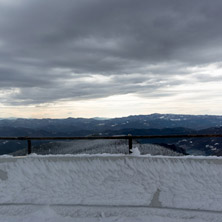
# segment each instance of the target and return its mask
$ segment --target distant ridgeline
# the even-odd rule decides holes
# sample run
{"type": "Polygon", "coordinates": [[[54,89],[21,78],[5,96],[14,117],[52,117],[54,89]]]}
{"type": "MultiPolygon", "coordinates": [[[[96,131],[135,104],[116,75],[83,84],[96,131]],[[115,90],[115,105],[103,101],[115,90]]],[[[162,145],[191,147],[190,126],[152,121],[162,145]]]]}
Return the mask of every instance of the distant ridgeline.
{"type": "MultiPolygon", "coordinates": [[[[94,118],[90,119],[78,118],[56,119],[0,119],[0,136],[34,136],[38,137],[51,136],[81,136],[94,135],[98,136],[125,135],[131,134],[134,135],[160,135],[183,134],[222,134],[222,116],[197,115],[185,115],[163,114],[152,114],[150,115],[142,115],[125,117],[121,118],[107,119],[94,118]]],[[[165,147],[169,150],[176,151],[177,153],[199,155],[222,155],[222,138],[203,138],[199,139],[190,138],[188,139],[166,139],[144,140],[137,141],[137,147],[140,143],[140,149],[146,143],[152,143],[159,144],[160,147],[165,147]]],[[[0,141],[0,154],[5,154],[14,152],[20,149],[26,148],[26,142],[18,141],[0,141]]],[[[33,142],[36,149],[42,149],[45,143],[41,142],[33,142]]],[[[65,152],[65,144],[59,148],[65,152]]],[[[57,147],[59,143],[50,143],[57,147]]],[[[87,146],[87,141],[82,145],[87,146]]],[[[106,152],[113,152],[108,149],[106,152]]],[[[54,148],[50,149],[54,152],[55,152],[54,148]]],[[[47,145],[49,148],[49,144],[47,141],[47,145]]],[[[76,149],[72,152],[76,153],[76,149]]],[[[94,149],[99,152],[97,148],[94,149]]],[[[109,144],[108,146],[114,146],[109,144]]]]}

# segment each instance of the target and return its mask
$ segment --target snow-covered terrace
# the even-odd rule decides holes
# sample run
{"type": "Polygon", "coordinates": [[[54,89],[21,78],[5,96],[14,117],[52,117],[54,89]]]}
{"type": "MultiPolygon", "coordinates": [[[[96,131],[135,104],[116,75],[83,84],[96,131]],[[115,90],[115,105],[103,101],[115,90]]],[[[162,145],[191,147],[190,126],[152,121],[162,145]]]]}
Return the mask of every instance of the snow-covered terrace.
{"type": "Polygon", "coordinates": [[[0,221],[68,221],[154,221],[190,221],[194,222],[207,221],[222,221],[222,158],[212,157],[177,157],[121,155],[64,155],[44,156],[32,155],[27,157],[16,157],[4,156],[0,158],[0,221]]]}

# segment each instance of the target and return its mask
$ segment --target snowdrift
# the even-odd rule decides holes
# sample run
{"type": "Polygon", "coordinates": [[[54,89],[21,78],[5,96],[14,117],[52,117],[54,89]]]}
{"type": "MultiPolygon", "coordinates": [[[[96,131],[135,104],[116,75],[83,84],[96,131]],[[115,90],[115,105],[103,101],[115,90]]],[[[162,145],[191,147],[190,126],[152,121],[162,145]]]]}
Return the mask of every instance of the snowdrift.
{"type": "Polygon", "coordinates": [[[55,156],[33,156],[17,158],[7,156],[0,158],[0,204],[32,205],[34,204],[45,205],[100,206],[121,206],[186,209],[216,211],[222,211],[222,158],[180,157],[156,157],[148,156],[102,155],[92,156],[88,155],[78,156],[65,155],[55,156]]]}

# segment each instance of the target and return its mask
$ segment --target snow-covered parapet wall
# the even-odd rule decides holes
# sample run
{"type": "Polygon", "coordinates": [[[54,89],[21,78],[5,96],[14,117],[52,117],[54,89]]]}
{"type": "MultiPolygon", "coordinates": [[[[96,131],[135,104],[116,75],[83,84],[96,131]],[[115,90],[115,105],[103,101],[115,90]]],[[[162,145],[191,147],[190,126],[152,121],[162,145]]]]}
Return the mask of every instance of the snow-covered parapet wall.
{"type": "Polygon", "coordinates": [[[57,205],[62,204],[67,205],[126,206],[133,206],[192,209],[222,211],[222,158],[174,157],[129,156],[119,155],[112,155],[108,156],[32,156],[20,158],[6,157],[0,157],[0,204],[40,204],[57,205]]]}

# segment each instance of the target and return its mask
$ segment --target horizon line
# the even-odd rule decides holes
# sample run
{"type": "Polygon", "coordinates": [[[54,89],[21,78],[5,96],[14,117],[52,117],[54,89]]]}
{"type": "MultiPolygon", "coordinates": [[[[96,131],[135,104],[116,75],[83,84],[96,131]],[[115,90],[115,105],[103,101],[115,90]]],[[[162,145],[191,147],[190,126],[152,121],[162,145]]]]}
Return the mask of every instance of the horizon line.
{"type": "Polygon", "coordinates": [[[143,116],[160,115],[169,115],[186,116],[217,116],[222,117],[222,114],[191,114],[187,114],[169,113],[153,113],[149,114],[142,114],[130,115],[118,117],[102,117],[98,116],[92,117],[86,118],[88,117],[80,117],[82,116],[76,117],[72,117],[72,116],[61,118],[34,118],[26,117],[28,118],[20,117],[0,117],[0,120],[5,120],[22,119],[62,119],[88,119],[103,120],[116,119],[121,118],[125,118],[135,116],[143,116]]]}

